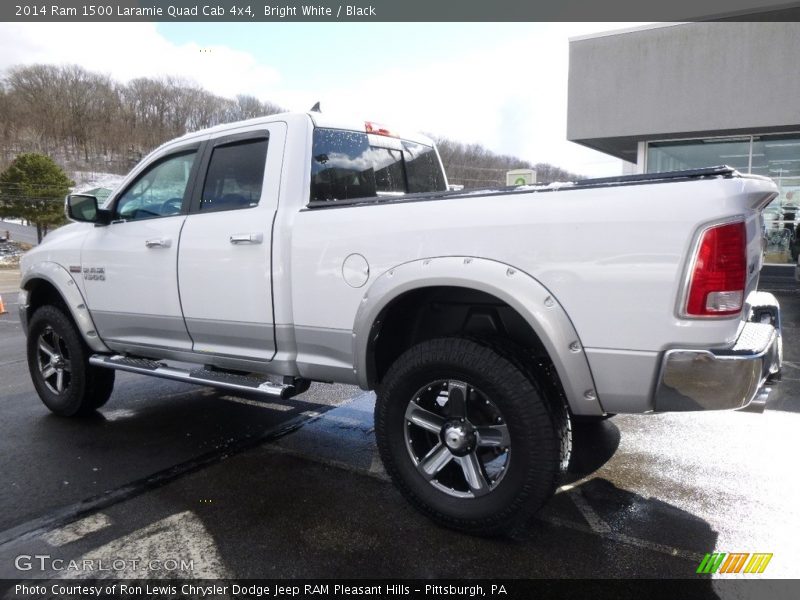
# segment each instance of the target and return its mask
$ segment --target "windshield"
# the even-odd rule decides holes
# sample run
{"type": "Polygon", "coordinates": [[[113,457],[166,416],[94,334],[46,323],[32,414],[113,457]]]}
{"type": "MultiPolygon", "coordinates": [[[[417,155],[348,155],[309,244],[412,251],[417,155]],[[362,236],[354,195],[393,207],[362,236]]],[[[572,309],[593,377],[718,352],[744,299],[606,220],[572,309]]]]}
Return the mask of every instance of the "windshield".
{"type": "Polygon", "coordinates": [[[343,130],[318,128],[314,130],[312,157],[310,201],[325,202],[380,196],[403,195],[409,193],[444,191],[447,185],[434,147],[396,138],[343,130]]]}

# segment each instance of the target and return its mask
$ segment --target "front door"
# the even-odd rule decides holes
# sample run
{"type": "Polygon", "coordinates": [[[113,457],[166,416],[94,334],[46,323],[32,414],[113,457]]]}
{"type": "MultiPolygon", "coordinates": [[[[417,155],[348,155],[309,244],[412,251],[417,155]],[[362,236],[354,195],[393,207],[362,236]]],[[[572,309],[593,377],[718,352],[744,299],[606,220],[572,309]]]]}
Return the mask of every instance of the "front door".
{"type": "Polygon", "coordinates": [[[265,362],[271,360],[275,352],[275,342],[272,297],[271,249],[273,220],[277,210],[286,126],[282,123],[269,123],[209,141],[200,171],[189,215],[182,231],[178,261],[178,277],[184,317],[195,352],[265,362]]]}
{"type": "Polygon", "coordinates": [[[183,320],[177,282],[177,262],[180,232],[186,218],[193,180],[199,164],[199,143],[163,155],[147,166],[112,202],[113,221],[110,225],[93,228],[82,248],[81,263],[88,304],[100,336],[111,348],[146,353],[147,348],[191,350],[191,341],[183,320]]]}

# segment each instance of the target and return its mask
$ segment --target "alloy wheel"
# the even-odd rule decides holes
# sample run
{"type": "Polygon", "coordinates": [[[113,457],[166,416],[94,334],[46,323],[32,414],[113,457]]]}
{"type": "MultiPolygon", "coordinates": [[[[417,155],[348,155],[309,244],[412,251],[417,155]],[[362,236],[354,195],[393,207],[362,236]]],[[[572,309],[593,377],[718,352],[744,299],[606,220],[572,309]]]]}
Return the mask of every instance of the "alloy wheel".
{"type": "Polygon", "coordinates": [[[36,354],[39,371],[43,381],[49,390],[54,394],[61,395],[69,386],[71,379],[71,364],[68,350],[62,337],[55,332],[52,327],[46,327],[39,336],[37,342],[36,354]]]}
{"type": "Polygon", "coordinates": [[[507,424],[497,405],[483,392],[466,382],[457,380],[436,380],[419,389],[410,400],[405,411],[405,441],[408,452],[419,473],[433,486],[448,495],[460,498],[475,498],[491,493],[505,476],[511,457],[511,441],[507,424]]]}

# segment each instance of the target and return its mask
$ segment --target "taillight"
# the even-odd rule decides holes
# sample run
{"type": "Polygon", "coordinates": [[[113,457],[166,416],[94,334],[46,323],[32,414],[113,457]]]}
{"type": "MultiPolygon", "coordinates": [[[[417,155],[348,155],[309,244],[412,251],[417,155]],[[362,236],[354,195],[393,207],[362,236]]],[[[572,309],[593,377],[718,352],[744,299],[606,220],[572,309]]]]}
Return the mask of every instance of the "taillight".
{"type": "Polygon", "coordinates": [[[746,228],[743,222],[718,225],[708,229],[703,234],[694,257],[692,273],[690,275],[685,311],[686,316],[721,316],[737,314],[742,310],[746,280],[746,228]]]}

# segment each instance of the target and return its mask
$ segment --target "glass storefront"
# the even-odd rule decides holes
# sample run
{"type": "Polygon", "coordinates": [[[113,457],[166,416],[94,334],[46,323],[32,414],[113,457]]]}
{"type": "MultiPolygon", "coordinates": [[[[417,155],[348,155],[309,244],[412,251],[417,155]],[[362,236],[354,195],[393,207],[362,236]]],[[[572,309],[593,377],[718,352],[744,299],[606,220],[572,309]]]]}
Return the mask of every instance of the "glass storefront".
{"type": "Polygon", "coordinates": [[[723,165],[728,165],[742,172],[771,177],[780,189],[779,196],[764,210],[765,238],[765,262],[773,264],[795,264],[800,248],[800,139],[800,134],[790,134],[746,136],[648,143],[646,155],[646,172],[651,173],[723,165]]]}

